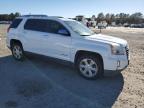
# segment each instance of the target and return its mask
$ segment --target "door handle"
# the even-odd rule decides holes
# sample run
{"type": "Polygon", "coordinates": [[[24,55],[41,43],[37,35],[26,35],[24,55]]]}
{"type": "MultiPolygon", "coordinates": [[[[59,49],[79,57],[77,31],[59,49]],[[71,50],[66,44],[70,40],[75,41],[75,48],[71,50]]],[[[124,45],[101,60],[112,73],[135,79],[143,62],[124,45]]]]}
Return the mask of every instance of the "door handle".
{"type": "Polygon", "coordinates": [[[45,36],[49,36],[47,35],[42,35],[45,36]]]}
{"type": "Polygon", "coordinates": [[[27,34],[27,32],[25,31],[22,33],[27,34]]]}

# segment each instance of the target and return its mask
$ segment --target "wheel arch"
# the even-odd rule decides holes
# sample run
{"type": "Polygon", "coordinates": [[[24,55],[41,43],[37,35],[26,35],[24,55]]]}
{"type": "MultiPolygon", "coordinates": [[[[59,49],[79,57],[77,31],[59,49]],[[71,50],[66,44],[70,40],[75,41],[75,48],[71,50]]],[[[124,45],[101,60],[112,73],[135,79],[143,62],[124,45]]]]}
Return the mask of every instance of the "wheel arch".
{"type": "Polygon", "coordinates": [[[11,49],[12,45],[17,43],[18,44],[22,45],[21,41],[16,39],[11,39],[10,42],[10,47],[11,49]]]}
{"type": "Polygon", "coordinates": [[[74,60],[74,64],[76,65],[77,61],[79,56],[86,55],[93,55],[97,57],[101,60],[103,68],[104,66],[104,64],[102,55],[96,52],[88,51],[82,50],[80,50],[76,52],[74,60]]]}

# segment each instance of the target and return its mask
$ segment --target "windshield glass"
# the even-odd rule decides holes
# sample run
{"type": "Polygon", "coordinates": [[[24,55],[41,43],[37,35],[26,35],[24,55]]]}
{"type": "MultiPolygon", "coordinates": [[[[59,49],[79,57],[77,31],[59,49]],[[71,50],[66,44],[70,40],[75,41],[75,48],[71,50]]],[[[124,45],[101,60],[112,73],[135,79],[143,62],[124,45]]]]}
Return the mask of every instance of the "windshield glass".
{"type": "Polygon", "coordinates": [[[75,32],[79,34],[81,36],[89,36],[94,34],[94,32],[92,31],[84,25],[76,21],[65,21],[68,26],[75,32]]]}

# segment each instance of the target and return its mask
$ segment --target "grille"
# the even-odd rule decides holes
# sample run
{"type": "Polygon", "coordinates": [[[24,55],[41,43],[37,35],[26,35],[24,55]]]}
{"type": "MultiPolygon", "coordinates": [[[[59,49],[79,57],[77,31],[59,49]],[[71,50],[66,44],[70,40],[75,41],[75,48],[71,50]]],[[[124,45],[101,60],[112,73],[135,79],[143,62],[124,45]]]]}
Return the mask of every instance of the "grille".
{"type": "Polygon", "coordinates": [[[127,59],[129,59],[129,48],[127,47],[125,48],[126,50],[127,59]]]}

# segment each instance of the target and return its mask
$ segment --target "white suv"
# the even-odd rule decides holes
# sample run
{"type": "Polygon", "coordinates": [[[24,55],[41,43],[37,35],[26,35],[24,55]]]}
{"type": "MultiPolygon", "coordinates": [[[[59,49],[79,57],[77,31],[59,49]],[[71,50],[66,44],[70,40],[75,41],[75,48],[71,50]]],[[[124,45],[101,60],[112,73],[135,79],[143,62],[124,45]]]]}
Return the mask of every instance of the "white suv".
{"type": "MultiPolygon", "coordinates": [[[[30,52],[63,60],[68,61],[74,63],[80,74],[86,78],[90,79],[94,79],[99,77],[103,75],[104,73],[104,70],[117,71],[125,69],[128,66],[129,62],[129,51],[127,41],[125,40],[114,37],[104,35],[100,34],[96,34],[88,28],[82,24],[76,21],[59,17],[53,17],[41,15],[26,15],[28,16],[24,16],[16,18],[13,22],[8,29],[7,40],[7,46],[11,49],[13,56],[16,60],[23,60],[24,58],[24,52],[30,52]]],[[[105,71],[105,72],[109,72],[110,71],[105,71]]]]}

